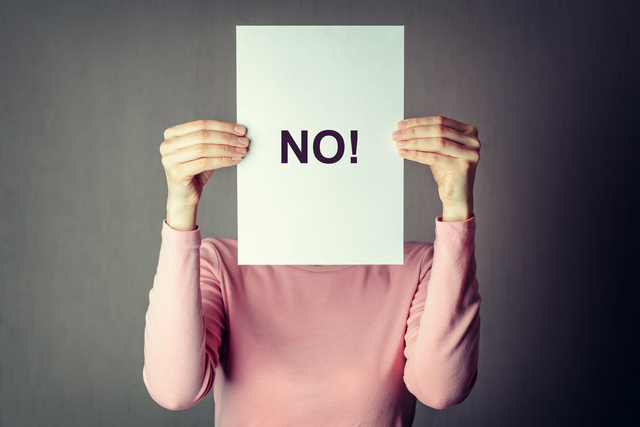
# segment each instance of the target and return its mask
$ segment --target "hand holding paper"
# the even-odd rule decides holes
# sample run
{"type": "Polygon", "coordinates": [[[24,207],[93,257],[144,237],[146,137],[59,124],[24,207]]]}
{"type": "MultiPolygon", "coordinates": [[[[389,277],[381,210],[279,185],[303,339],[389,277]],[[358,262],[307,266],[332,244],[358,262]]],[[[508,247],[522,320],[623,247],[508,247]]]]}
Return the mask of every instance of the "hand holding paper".
{"type": "Polygon", "coordinates": [[[473,188],[475,173],[480,157],[479,153],[481,145],[478,136],[478,130],[473,126],[448,118],[440,116],[419,117],[400,121],[397,126],[399,130],[392,133],[392,138],[397,141],[398,154],[406,159],[429,165],[438,187],[440,199],[445,207],[465,207],[472,213],[473,199],[473,188]]]}
{"type": "Polygon", "coordinates": [[[244,126],[216,120],[199,120],[174,126],[165,130],[164,135],[165,140],[160,146],[160,151],[168,185],[168,199],[175,205],[186,205],[195,207],[199,202],[203,188],[209,180],[215,169],[236,165],[246,155],[249,142],[248,138],[244,137],[246,130],[244,126]]]}

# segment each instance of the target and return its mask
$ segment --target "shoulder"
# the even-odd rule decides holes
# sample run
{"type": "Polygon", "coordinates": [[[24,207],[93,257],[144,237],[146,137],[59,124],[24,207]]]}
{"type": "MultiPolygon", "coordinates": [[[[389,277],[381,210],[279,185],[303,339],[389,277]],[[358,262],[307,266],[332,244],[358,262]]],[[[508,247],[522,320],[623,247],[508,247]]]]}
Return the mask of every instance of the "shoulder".
{"type": "Polygon", "coordinates": [[[224,238],[219,238],[209,237],[202,240],[202,245],[204,246],[206,245],[211,247],[215,250],[221,253],[230,254],[237,254],[238,242],[236,239],[224,238]]]}
{"type": "Polygon", "coordinates": [[[417,258],[421,259],[433,251],[434,244],[430,242],[406,241],[404,243],[404,253],[405,261],[417,258]]]}
{"type": "MultiPolygon", "coordinates": [[[[237,265],[238,253],[238,243],[237,239],[208,237],[202,240],[201,251],[201,259],[213,263],[218,267],[219,262],[225,265],[237,265]]],[[[419,265],[423,266],[429,263],[433,256],[433,243],[428,242],[410,241],[404,241],[404,265],[419,265]]]]}
{"type": "Polygon", "coordinates": [[[421,279],[430,267],[433,260],[433,254],[434,244],[430,242],[406,241],[404,243],[404,266],[411,268],[419,272],[421,279]]]}
{"type": "Polygon", "coordinates": [[[209,237],[202,240],[200,251],[201,262],[209,262],[216,271],[220,268],[221,264],[225,266],[232,265],[237,265],[238,243],[236,239],[224,238],[217,238],[209,237]]]}

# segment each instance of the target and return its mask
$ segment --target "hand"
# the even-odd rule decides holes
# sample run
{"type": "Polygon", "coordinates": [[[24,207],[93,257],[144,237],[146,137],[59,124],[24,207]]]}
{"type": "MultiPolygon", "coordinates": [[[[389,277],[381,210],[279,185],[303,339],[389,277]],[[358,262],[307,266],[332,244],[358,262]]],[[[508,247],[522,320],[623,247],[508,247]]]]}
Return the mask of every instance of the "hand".
{"type": "Polygon", "coordinates": [[[164,135],[165,140],[160,146],[160,151],[167,180],[169,194],[168,199],[174,206],[190,206],[195,207],[199,202],[203,189],[216,168],[232,166],[238,164],[247,152],[249,141],[245,136],[246,127],[232,123],[214,120],[199,120],[174,126],[165,130],[164,135]],[[240,149],[239,153],[236,148],[240,149]]]}
{"type": "Polygon", "coordinates": [[[399,149],[398,154],[403,158],[421,163],[430,165],[433,176],[438,186],[439,197],[445,207],[473,206],[473,187],[476,168],[480,158],[480,144],[477,128],[442,116],[430,116],[426,117],[406,119],[398,123],[398,130],[391,135],[399,149]]]}

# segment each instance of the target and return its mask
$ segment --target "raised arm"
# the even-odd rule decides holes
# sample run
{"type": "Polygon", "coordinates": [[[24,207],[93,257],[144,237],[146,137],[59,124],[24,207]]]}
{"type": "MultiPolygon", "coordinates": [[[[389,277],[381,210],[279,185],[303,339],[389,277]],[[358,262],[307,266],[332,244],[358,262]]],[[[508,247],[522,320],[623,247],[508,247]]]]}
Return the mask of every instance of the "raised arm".
{"type": "Polygon", "coordinates": [[[149,306],[146,314],[145,327],[143,380],[152,398],[163,407],[174,410],[186,409],[201,401],[211,390],[225,328],[223,296],[219,281],[219,259],[212,244],[201,244],[200,228],[196,226],[197,209],[204,187],[216,169],[238,164],[246,154],[249,143],[244,126],[216,120],[198,120],[177,125],[165,130],[160,152],[167,182],[167,218],[163,223],[160,255],[153,287],[149,293],[149,306]]]}
{"type": "Polygon", "coordinates": [[[211,244],[201,244],[200,228],[190,231],[180,231],[172,229],[164,220],[162,231],[162,240],[157,271],[152,288],[149,293],[149,304],[145,319],[143,380],[151,397],[160,405],[171,410],[187,409],[204,399],[212,388],[221,345],[225,331],[224,305],[220,285],[217,278],[219,262],[211,244]]]}
{"type": "Polygon", "coordinates": [[[442,222],[440,216],[436,220],[436,239],[425,255],[419,285],[411,305],[405,337],[405,356],[407,360],[405,365],[404,380],[407,387],[423,404],[438,409],[444,409],[461,403],[471,391],[476,382],[479,351],[480,323],[479,313],[481,301],[476,277],[475,246],[475,215],[468,220],[456,222],[442,222]]]}

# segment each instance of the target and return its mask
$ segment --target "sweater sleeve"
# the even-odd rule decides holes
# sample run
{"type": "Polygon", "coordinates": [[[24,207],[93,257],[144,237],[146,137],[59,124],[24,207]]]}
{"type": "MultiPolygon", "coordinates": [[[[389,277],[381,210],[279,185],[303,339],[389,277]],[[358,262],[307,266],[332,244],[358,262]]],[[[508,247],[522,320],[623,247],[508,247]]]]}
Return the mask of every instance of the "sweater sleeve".
{"type": "Polygon", "coordinates": [[[411,305],[405,336],[405,358],[404,381],[409,391],[425,405],[438,409],[443,409],[462,403],[476,383],[479,352],[480,320],[479,312],[481,302],[476,275],[475,248],[475,215],[468,220],[456,222],[442,222],[441,216],[436,218],[436,237],[433,245],[428,248],[422,261],[419,284],[411,305]]]}
{"type": "Polygon", "coordinates": [[[204,399],[212,388],[220,348],[225,330],[224,306],[219,281],[219,261],[217,253],[211,244],[201,242],[200,227],[192,231],[179,231],[171,228],[164,219],[162,230],[162,240],[157,269],[152,288],[149,293],[149,305],[145,316],[143,381],[152,399],[165,409],[176,410],[187,409],[204,399]]]}

